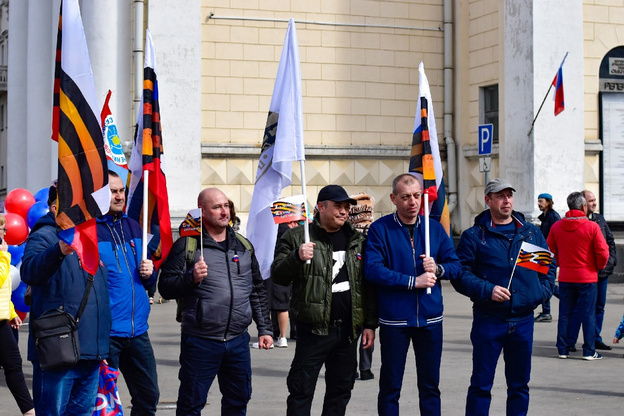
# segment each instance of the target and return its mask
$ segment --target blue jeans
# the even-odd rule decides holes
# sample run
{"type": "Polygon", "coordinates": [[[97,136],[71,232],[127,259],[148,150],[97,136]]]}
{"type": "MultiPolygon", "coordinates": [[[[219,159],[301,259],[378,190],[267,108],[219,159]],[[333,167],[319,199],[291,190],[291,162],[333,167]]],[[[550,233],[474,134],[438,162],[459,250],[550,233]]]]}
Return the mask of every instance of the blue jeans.
{"type": "Polygon", "coordinates": [[[467,397],[466,410],[466,415],[488,415],[491,402],[491,391],[494,380],[497,363],[502,350],[505,363],[505,374],[507,385],[506,415],[527,415],[529,403],[529,386],[533,340],[534,320],[532,314],[518,321],[510,322],[493,317],[474,314],[472,330],[470,335],[473,348],[473,371],[467,397]]]}
{"type": "Polygon", "coordinates": [[[597,283],[577,283],[559,282],[560,292],[559,314],[556,346],[560,355],[568,355],[569,346],[574,344],[578,335],[579,326],[582,322],[584,339],[583,350],[583,356],[592,356],[595,352],[596,326],[596,315],[597,283]]]}
{"type": "Polygon", "coordinates": [[[70,369],[57,371],[42,370],[37,361],[33,361],[33,395],[36,414],[46,416],[91,416],[95,406],[99,380],[99,368],[100,362],[96,360],[81,360],[70,369]]]}
{"type": "Polygon", "coordinates": [[[108,364],[112,367],[119,369],[122,373],[130,394],[132,406],[131,415],[155,415],[159,397],[159,392],[155,358],[148,334],[146,331],[144,334],[131,338],[111,337],[108,364]]]}
{"type": "Polygon", "coordinates": [[[414,327],[394,327],[382,325],[379,332],[381,348],[380,389],[378,397],[378,415],[399,415],[399,402],[408,351],[411,342],[414,350],[416,365],[420,415],[441,415],[441,403],[439,385],[443,334],[442,323],[435,325],[418,328],[414,327]]]}
{"type": "Polygon", "coordinates": [[[595,326],[596,334],[596,341],[602,342],[601,332],[603,323],[606,303],[607,293],[608,277],[603,279],[599,279],[597,283],[596,313],[596,328],[595,326]]]}
{"type": "Polygon", "coordinates": [[[180,386],[178,395],[176,415],[181,416],[200,415],[206,403],[208,393],[214,378],[218,375],[219,386],[222,394],[221,407],[221,415],[245,415],[248,402],[251,396],[251,365],[249,345],[250,335],[246,332],[229,341],[220,341],[192,336],[183,333],[181,337],[180,368],[179,374],[180,386]]]}
{"type": "Polygon", "coordinates": [[[351,340],[352,332],[350,325],[335,326],[329,325],[328,334],[324,336],[313,334],[310,326],[305,324],[297,323],[298,336],[295,353],[287,379],[289,394],[287,401],[287,416],[309,416],[319,372],[324,364],[326,370],[325,377],[326,389],[321,416],[334,416],[344,415],[354,386],[357,363],[357,340],[351,340]]]}

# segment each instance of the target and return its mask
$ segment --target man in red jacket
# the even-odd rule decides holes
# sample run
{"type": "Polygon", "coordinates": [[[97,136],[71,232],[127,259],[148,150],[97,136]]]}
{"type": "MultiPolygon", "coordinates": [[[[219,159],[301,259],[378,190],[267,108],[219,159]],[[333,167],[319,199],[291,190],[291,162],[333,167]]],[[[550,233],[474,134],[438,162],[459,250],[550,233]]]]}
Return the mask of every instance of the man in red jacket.
{"type": "Polygon", "coordinates": [[[602,358],[601,354],[595,352],[595,314],[598,273],[607,263],[609,256],[609,248],[598,225],[587,218],[587,202],[581,192],[573,192],[566,198],[569,210],[561,221],[556,222],[552,227],[547,241],[550,249],[554,254],[560,270],[559,274],[560,302],[556,345],[560,359],[568,358],[570,341],[576,338],[577,334],[570,334],[570,318],[573,312],[577,310],[582,323],[584,340],[583,349],[583,360],[597,360],[602,358]]]}

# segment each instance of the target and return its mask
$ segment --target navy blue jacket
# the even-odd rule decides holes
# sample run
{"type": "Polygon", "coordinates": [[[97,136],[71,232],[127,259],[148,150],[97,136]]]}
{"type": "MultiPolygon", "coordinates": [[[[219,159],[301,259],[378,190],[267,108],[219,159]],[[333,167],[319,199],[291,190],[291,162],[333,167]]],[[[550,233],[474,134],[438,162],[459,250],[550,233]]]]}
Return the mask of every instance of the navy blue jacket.
{"type": "MultiPolygon", "coordinates": [[[[441,287],[439,283],[433,286],[431,294],[427,295],[425,289],[414,289],[416,277],[424,272],[420,255],[425,253],[425,235],[424,218],[419,216],[414,232],[414,242],[412,246],[408,230],[395,213],[381,218],[371,224],[367,237],[365,256],[365,278],[376,285],[378,296],[378,312],[380,325],[420,327],[442,323],[443,305],[441,287]]],[[[453,280],[461,275],[461,267],[451,240],[442,226],[433,219],[430,223],[430,256],[445,270],[439,278],[453,280]]]]}
{"type": "Polygon", "coordinates": [[[526,242],[544,248],[549,247],[540,229],[524,220],[524,216],[513,210],[512,215],[517,227],[516,234],[511,242],[493,226],[490,211],[486,210],[477,216],[472,227],[463,232],[457,250],[457,254],[462,265],[462,277],[451,281],[457,291],[471,298],[475,314],[494,316],[507,321],[519,320],[533,313],[534,309],[552,296],[554,286],[556,266],[554,260],[547,274],[542,274],[527,268],[518,266],[514,268],[522,243],[526,242]],[[497,285],[507,288],[512,272],[511,299],[505,302],[496,302],[491,299],[493,289],[497,285]]]}
{"type": "MultiPolygon", "coordinates": [[[[32,305],[30,313],[31,321],[50,309],[62,309],[75,316],[79,308],[86,286],[88,273],[82,268],[78,257],[75,253],[65,256],[61,253],[54,215],[50,212],[35,224],[28,238],[21,265],[21,279],[32,288],[32,305]]],[[[100,266],[94,277],[94,283],[89,295],[87,304],[78,324],[81,359],[100,360],[108,357],[111,320],[106,266],[100,261],[100,266]]],[[[32,332],[29,337],[28,360],[37,361],[37,357],[32,332]]]]}
{"type": "Polygon", "coordinates": [[[540,229],[545,238],[547,239],[551,228],[553,224],[561,219],[560,215],[555,211],[550,209],[545,213],[543,213],[538,216],[538,218],[541,222],[540,229]]]}
{"type": "Polygon", "coordinates": [[[156,272],[150,279],[144,280],[139,277],[139,268],[142,252],[142,230],[137,222],[123,214],[114,218],[110,214],[97,219],[98,246],[100,257],[108,269],[108,281],[112,319],[111,336],[127,338],[139,336],[148,331],[148,320],[150,309],[146,288],[154,284],[156,279],[156,272]]]}

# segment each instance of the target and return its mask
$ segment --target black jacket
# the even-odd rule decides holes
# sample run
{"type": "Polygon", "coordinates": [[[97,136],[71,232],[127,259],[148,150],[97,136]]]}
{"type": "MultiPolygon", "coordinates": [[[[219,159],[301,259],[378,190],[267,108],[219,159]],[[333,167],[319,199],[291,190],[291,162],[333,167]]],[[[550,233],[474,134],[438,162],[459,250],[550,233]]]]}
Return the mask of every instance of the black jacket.
{"type": "Polygon", "coordinates": [[[606,221],[602,215],[596,213],[592,213],[587,216],[590,220],[598,224],[605,239],[609,248],[609,258],[607,264],[598,274],[599,280],[605,279],[612,275],[615,267],[617,263],[617,254],[615,242],[614,237],[607,224],[606,221]]]}
{"type": "Polygon", "coordinates": [[[203,236],[203,253],[199,252],[201,244],[197,243],[192,263],[187,264],[186,255],[186,239],[196,237],[181,237],[174,244],[166,260],[161,267],[161,272],[158,287],[160,294],[167,299],[178,298],[180,303],[182,332],[189,335],[223,341],[228,341],[244,333],[253,320],[257,323],[258,335],[272,335],[267,296],[255,254],[249,252],[230,227],[227,227],[227,249],[223,249],[204,229],[203,236]],[[193,280],[193,266],[202,254],[208,267],[208,276],[197,285],[193,280]]]}

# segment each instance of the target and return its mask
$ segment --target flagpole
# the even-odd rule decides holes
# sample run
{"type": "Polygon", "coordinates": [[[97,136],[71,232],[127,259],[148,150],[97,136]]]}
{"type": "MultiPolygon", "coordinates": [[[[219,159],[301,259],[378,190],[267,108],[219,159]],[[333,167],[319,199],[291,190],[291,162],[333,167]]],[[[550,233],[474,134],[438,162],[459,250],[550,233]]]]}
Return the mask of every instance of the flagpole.
{"type": "Polygon", "coordinates": [[[520,248],[513,267],[512,272],[507,288],[509,291],[512,281],[515,271],[518,261],[519,256],[522,249],[522,245],[520,248]]]}
{"type": "MultiPolygon", "coordinates": [[[[425,225],[425,256],[430,258],[430,236],[429,219],[430,215],[429,210],[429,196],[426,191],[424,194],[424,203],[425,225]]],[[[431,294],[431,289],[429,286],[425,292],[429,295],[431,294]]]]}
{"type": "MultiPolygon", "coordinates": [[[[527,136],[530,137],[534,127],[534,125],[539,115],[547,97],[548,97],[549,93],[553,86],[552,81],[551,83],[548,90],[547,91],[535,117],[532,122],[530,131],[528,132],[527,136]]],[[[559,68],[563,65],[567,57],[569,52],[566,52],[566,53],[559,68]]]]}
{"type": "Polygon", "coordinates": [[[143,227],[142,244],[142,260],[147,260],[147,235],[148,225],[149,191],[148,187],[149,177],[149,170],[143,170],[143,186],[144,184],[143,193],[143,207],[142,205],[143,213],[143,219],[142,223],[143,227]]]}
{"type": "MultiPolygon", "coordinates": [[[[310,243],[309,228],[309,223],[308,219],[309,217],[306,186],[305,167],[305,160],[300,160],[301,181],[302,195],[303,193],[305,213],[304,211],[305,218],[304,221],[304,243],[310,243]]],[[[306,264],[311,264],[311,261],[307,259],[306,264]]]]}

